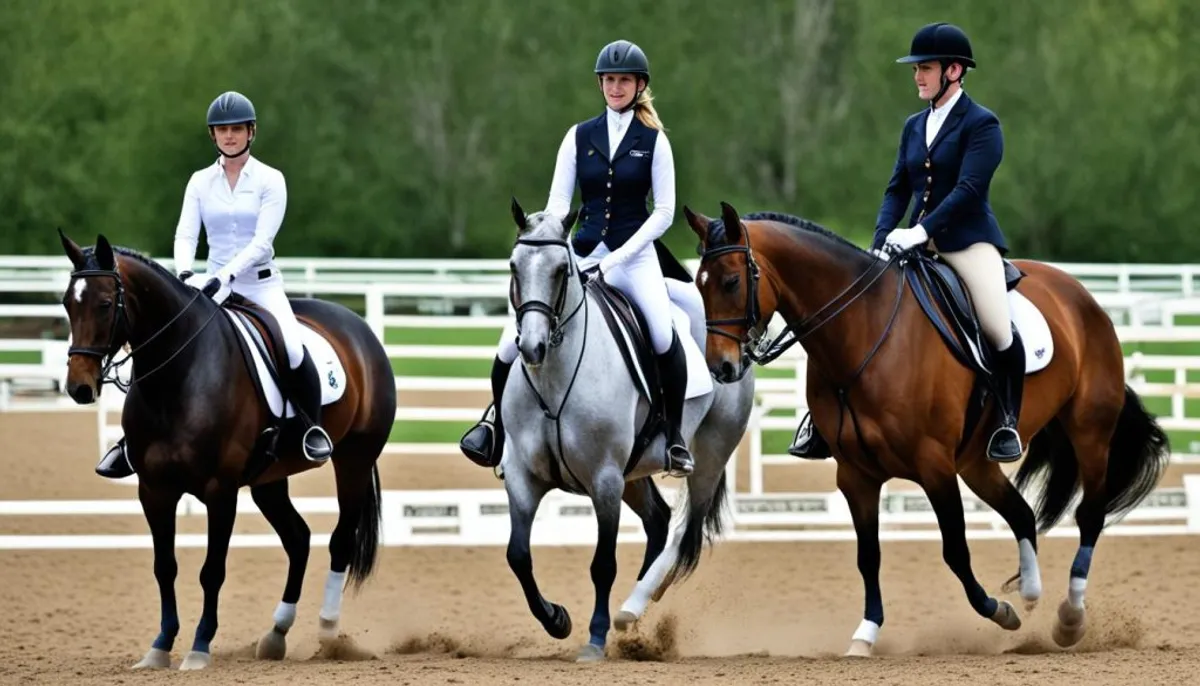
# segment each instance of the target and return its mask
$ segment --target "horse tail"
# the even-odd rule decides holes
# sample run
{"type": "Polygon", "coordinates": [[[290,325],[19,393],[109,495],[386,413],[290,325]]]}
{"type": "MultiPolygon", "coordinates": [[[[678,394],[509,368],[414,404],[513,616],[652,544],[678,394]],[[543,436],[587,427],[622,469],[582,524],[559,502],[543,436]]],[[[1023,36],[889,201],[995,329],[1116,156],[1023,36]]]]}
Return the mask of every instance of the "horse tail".
{"type": "Polygon", "coordinates": [[[1119,520],[1151,493],[1162,477],[1169,463],[1170,451],[1169,439],[1153,415],[1146,411],[1137,393],[1126,385],[1124,404],[1111,441],[1106,477],[1107,492],[1106,513],[1112,515],[1114,520],[1119,520]]]}
{"type": "MultiPolygon", "coordinates": [[[[1124,402],[1110,443],[1106,475],[1107,498],[1104,511],[1111,516],[1109,524],[1120,519],[1150,494],[1160,480],[1168,464],[1170,451],[1168,438],[1153,416],[1147,412],[1135,391],[1126,385],[1124,402]]],[[[1039,533],[1044,533],[1057,524],[1073,501],[1078,485],[1078,464],[1074,449],[1060,420],[1056,418],[1033,437],[1025,459],[1014,478],[1014,484],[1020,491],[1035,480],[1046,481],[1035,507],[1039,533]]]]}
{"type": "Polygon", "coordinates": [[[680,538],[678,556],[673,567],[667,577],[681,582],[694,571],[699,563],[704,544],[721,535],[724,526],[723,511],[727,498],[727,486],[726,473],[722,471],[713,492],[698,503],[695,498],[689,498],[686,526],[680,538]]]}
{"type": "Polygon", "coordinates": [[[348,584],[357,589],[369,578],[375,566],[380,542],[381,520],[381,486],[377,463],[372,463],[371,474],[371,496],[360,506],[355,529],[355,539],[348,566],[348,584]]]}
{"type": "Polygon", "coordinates": [[[1032,438],[1025,458],[1012,480],[1018,490],[1024,492],[1029,484],[1042,481],[1041,491],[1034,506],[1039,533],[1043,533],[1052,528],[1059,522],[1074,498],[1078,483],[1078,466],[1074,449],[1060,419],[1054,418],[1032,438]]]}

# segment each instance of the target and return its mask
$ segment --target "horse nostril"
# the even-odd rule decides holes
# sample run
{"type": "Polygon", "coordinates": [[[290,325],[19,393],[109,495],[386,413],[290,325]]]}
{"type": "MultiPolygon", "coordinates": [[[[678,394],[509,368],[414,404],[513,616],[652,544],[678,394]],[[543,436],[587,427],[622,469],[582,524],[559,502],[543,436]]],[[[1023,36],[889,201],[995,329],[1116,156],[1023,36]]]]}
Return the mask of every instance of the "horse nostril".
{"type": "Polygon", "coordinates": [[[537,361],[540,362],[544,360],[545,355],[546,351],[546,347],[545,343],[539,343],[535,349],[535,353],[537,361]]]}
{"type": "Polygon", "coordinates": [[[732,364],[727,359],[721,363],[721,375],[724,380],[732,379],[735,375],[735,371],[732,364]]]}
{"type": "Polygon", "coordinates": [[[81,384],[72,389],[71,390],[71,395],[78,403],[85,404],[92,402],[93,398],[92,388],[86,384],[81,384]]]}

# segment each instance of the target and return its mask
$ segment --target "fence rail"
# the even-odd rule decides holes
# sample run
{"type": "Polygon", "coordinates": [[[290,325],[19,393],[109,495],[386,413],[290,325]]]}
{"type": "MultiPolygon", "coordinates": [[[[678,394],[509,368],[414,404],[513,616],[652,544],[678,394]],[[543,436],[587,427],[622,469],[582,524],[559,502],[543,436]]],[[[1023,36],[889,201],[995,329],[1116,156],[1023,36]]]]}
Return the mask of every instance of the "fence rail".
{"type": "MultiPolygon", "coordinates": [[[[498,546],[507,544],[510,529],[507,498],[504,490],[386,491],[382,493],[382,544],[386,546],[498,546]]],[[[848,506],[840,492],[759,495],[732,494],[723,541],[852,541],[856,538],[848,506]]],[[[1106,529],[1106,535],[1190,535],[1200,533],[1200,475],[1185,475],[1183,488],[1160,488],[1122,520],[1106,529]]],[[[554,491],[543,500],[533,527],[532,545],[594,545],[596,539],[595,516],[588,498],[554,491]]],[[[879,520],[881,541],[941,540],[936,517],[924,494],[911,492],[891,493],[883,490],[879,520]]],[[[100,500],[0,501],[0,516],[86,516],[90,518],[142,515],[138,500],[100,500]]],[[[51,535],[0,535],[0,549],[128,549],[153,547],[149,535],[51,535]]],[[[1001,517],[964,488],[963,504],[969,540],[1012,538],[1012,533],[1001,517]]],[[[300,515],[337,513],[336,497],[302,497],[292,499],[300,515]]],[[[620,542],[645,542],[640,521],[627,505],[622,506],[620,542]]],[[[236,534],[232,547],[278,547],[276,534],[236,534]]],[[[177,506],[176,517],[202,516],[207,512],[204,504],[187,495],[177,506]]],[[[205,547],[205,534],[176,536],[178,547],[205,547]]],[[[247,492],[239,495],[237,512],[245,516],[259,512],[247,492]]],[[[1076,527],[1060,526],[1047,533],[1052,537],[1078,537],[1076,527]]],[[[313,534],[313,545],[326,545],[329,534],[313,534]]],[[[677,491],[665,488],[667,503],[675,502],[677,491]]]]}

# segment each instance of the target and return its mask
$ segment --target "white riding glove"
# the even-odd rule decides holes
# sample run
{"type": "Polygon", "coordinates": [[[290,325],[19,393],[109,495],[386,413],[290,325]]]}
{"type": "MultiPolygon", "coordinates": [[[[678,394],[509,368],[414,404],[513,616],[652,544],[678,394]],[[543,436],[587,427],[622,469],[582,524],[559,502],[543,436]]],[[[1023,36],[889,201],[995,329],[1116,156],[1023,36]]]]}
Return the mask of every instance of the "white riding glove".
{"type": "Polygon", "coordinates": [[[201,291],[211,278],[207,273],[193,273],[186,277],[184,280],[185,285],[186,285],[201,291]]]}
{"type": "Polygon", "coordinates": [[[904,229],[898,228],[891,231],[887,236],[885,240],[885,247],[896,252],[900,252],[914,246],[922,244],[928,241],[929,237],[924,227],[919,224],[909,229],[904,229]]]}
{"type": "Polygon", "coordinates": [[[189,275],[184,281],[185,284],[199,290],[218,304],[222,303],[228,296],[230,290],[223,274],[219,272],[211,275],[205,273],[189,275]]]}

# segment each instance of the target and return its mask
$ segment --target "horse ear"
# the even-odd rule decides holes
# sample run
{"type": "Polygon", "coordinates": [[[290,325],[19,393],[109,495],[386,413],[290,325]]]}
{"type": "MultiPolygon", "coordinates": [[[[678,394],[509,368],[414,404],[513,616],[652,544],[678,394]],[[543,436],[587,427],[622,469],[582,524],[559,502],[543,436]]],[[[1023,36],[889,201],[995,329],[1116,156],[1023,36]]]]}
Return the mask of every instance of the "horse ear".
{"type": "Polygon", "coordinates": [[[99,234],[96,241],[95,254],[99,268],[105,270],[115,270],[115,258],[113,250],[108,240],[103,234],[99,234]]]}
{"type": "Polygon", "coordinates": [[[707,216],[694,212],[685,204],[683,207],[685,217],[689,225],[699,238],[703,246],[707,242],[708,230],[711,221],[707,216]]]}
{"type": "Polygon", "coordinates": [[[722,218],[726,235],[730,244],[740,243],[744,242],[744,235],[743,227],[740,216],[735,208],[723,201],[721,202],[722,214],[722,218]]]}
{"type": "Polygon", "coordinates": [[[86,259],[81,248],[75,242],[65,235],[60,226],[57,230],[65,252],[76,270],[82,270],[86,265],[86,259]]]}
{"type": "Polygon", "coordinates": [[[512,198],[511,208],[512,216],[518,228],[518,233],[525,231],[527,227],[527,219],[524,211],[515,197],[514,195],[512,198]]]}
{"type": "Polygon", "coordinates": [[[562,222],[563,230],[563,237],[565,240],[576,223],[579,213],[579,208],[577,208],[568,212],[568,213],[562,222]]]}

